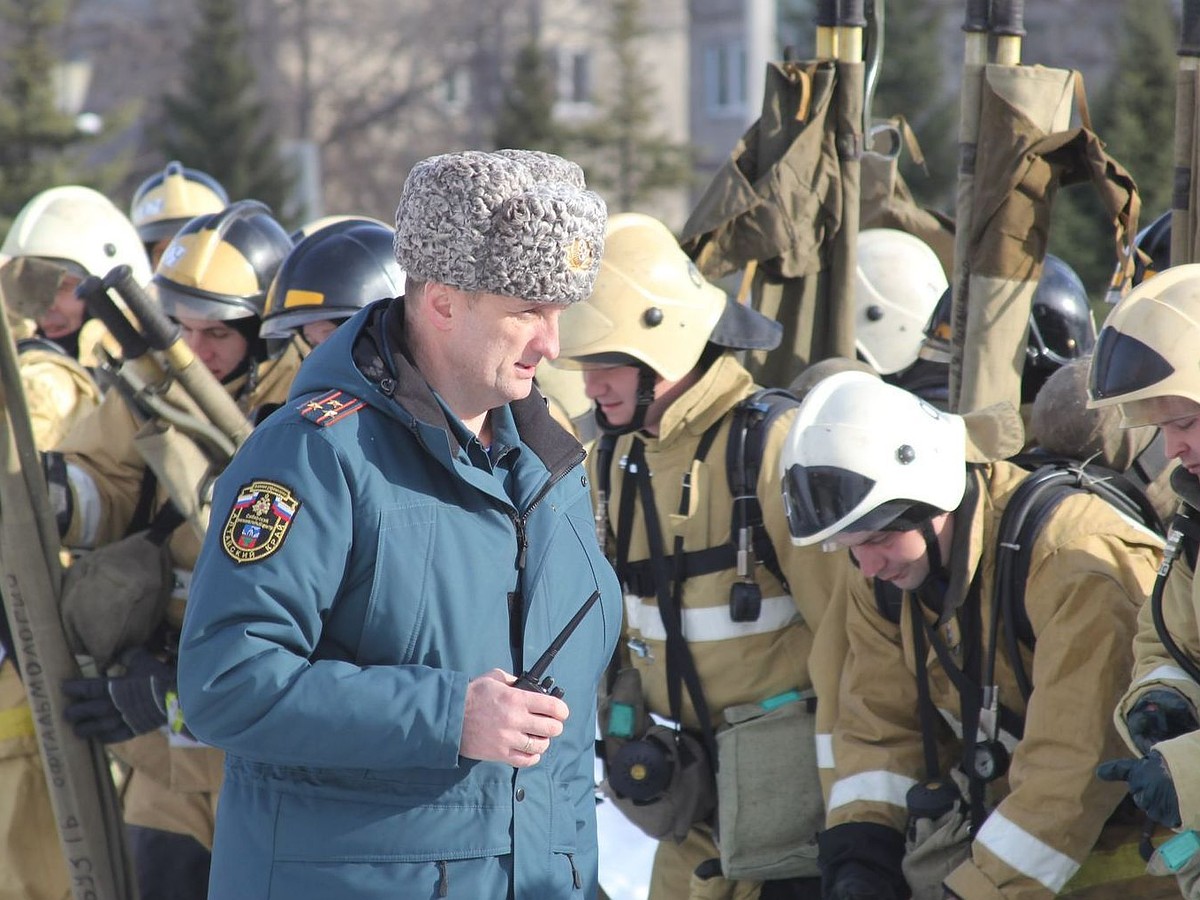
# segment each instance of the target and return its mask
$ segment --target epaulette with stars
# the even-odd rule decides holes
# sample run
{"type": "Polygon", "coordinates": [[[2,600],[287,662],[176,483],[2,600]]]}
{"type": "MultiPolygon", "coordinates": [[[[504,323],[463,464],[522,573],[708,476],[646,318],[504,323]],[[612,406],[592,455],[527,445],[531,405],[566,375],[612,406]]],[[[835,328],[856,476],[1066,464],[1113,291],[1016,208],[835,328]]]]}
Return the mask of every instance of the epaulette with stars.
{"type": "Polygon", "coordinates": [[[340,390],[335,389],[317,398],[300,403],[296,408],[303,417],[321,427],[328,427],[351,416],[363,408],[365,403],[361,400],[340,390]]]}

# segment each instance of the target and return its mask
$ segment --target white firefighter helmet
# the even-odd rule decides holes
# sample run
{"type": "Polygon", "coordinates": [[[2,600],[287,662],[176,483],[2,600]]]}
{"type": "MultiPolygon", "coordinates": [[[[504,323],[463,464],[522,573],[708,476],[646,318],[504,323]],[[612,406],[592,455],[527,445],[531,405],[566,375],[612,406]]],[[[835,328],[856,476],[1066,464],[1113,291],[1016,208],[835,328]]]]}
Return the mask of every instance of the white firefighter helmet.
{"type": "Polygon", "coordinates": [[[924,330],[938,301],[948,284],[943,268],[935,252],[919,238],[897,229],[877,228],[860,231],[857,242],[857,267],[855,285],[856,315],[855,326],[856,348],[860,356],[882,375],[890,375],[905,369],[916,360],[924,337],[924,330]]]}
{"type": "Polygon", "coordinates": [[[782,490],[793,543],[802,546],[821,543],[841,533],[912,529],[940,513],[958,508],[966,485],[966,433],[962,417],[940,411],[910,393],[863,372],[849,371],[832,375],[814,386],[802,403],[781,453],[782,490]]]}
{"type": "Polygon", "coordinates": [[[1098,338],[1092,358],[1089,380],[1089,409],[1120,404],[1123,428],[1153,423],[1153,404],[1142,402],[1167,397],[1180,397],[1200,404],[1200,291],[1200,264],[1186,264],[1169,268],[1140,284],[1115,306],[1108,316],[1098,338]]]}
{"type": "Polygon", "coordinates": [[[5,238],[0,253],[10,257],[33,257],[54,260],[78,276],[94,275],[102,278],[118,265],[129,265],[136,281],[143,286],[149,282],[151,274],[150,265],[143,244],[129,218],[103,195],[93,189],[77,185],[67,185],[48,189],[34,196],[19,212],[5,238]]]}

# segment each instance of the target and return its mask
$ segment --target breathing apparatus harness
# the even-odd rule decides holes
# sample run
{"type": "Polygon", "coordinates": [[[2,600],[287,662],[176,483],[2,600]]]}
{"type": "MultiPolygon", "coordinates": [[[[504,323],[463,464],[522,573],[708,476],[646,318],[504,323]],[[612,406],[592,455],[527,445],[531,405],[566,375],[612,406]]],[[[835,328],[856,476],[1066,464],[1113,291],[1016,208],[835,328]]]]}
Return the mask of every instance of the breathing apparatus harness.
{"type": "MultiPolygon", "coordinates": [[[[1010,761],[1008,750],[998,737],[1001,729],[1019,740],[1023,737],[1024,717],[1000,703],[995,669],[1003,632],[1004,650],[1023,700],[1027,703],[1033,690],[1021,649],[1032,650],[1036,639],[1025,609],[1025,592],[1035,541],[1054,510],[1071,494],[1095,493],[1125,516],[1159,534],[1162,529],[1154,509],[1136,485],[1119,474],[1093,464],[1032,454],[1012,460],[1032,470],[1008,501],[998,527],[994,584],[986,653],[982,645],[978,572],[959,613],[963,640],[963,665],[959,668],[941,636],[920,612],[917,601],[910,604],[917,667],[918,697],[928,778],[909,793],[910,812],[936,817],[956,803],[957,788],[940,774],[934,742],[936,712],[930,698],[926,662],[928,641],[960,695],[963,745],[962,768],[969,778],[972,834],[987,816],[984,804],[985,785],[1005,775],[1010,761]]],[[[1161,623],[1161,587],[1189,529],[1193,549],[1200,540],[1200,520],[1178,516],[1172,524],[1175,546],[1168,535],[1168,548],[1151,601],[1161,640],[1183,668],[1200,684],[1200,668],[1185,659],[1161,623]]],[[[876,581],[876,606],[893,623],[900,621],[901,591],[876,581]]],[[[936,544],[923,529],[932,573],[918,595],[937,589],[941,557],[936,544]]],[[[968,479],[968,491],[978,491],[976,477],[968,479]]]]}

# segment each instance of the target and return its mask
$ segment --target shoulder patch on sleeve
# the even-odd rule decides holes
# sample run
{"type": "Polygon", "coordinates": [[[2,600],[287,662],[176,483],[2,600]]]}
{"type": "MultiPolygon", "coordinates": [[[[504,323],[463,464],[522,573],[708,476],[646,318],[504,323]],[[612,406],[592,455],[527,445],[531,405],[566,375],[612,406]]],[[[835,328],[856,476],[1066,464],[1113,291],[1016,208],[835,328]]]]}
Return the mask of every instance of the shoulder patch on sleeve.
{"type": "Polygon", "coordinates": [[[317,398],[301,402],[296,408],[303,417],[321,427],[328,427],[354,414],[365,406],[363,401],[336,388],[317,398]]]}
{"type": "Polygon", "coordinates": [[[226,554],[236,563],[241,564],[261,561],[272,555],[281,547],[302,504],[289,487],[280,483],[267,480],[255,480],[241,487],[225,521],[222,531],[222,546],[226,554]]]}

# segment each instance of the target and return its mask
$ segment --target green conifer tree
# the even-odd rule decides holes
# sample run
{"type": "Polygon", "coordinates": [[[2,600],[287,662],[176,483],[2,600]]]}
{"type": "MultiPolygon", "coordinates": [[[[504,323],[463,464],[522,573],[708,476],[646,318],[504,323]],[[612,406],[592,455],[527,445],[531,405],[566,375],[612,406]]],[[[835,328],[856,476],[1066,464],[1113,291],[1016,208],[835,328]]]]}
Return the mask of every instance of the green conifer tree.
{"type": "MultiPolygon", "coordinates": [[[[1170,0],[1147,0],[1126,6],[1117,49],[1117,61],[1109,80],[1091,106],[1097,134],[1106,142],[1108,152],[1126,167],[1138,185],[1142,203],[1142,226],[1169,208],[1172,185],[1175,81],[1177,28],[1170,0]]],[[[1093,299],[1102,297],[1113,272],[1115,261],[1112,228],[1093,193],[1086,185],[1062,190],[1053,209],[1050,250],[1075,267],[1093,299]]]]}
{"type": "Polygon", "coordinates": [[[266,202],[278,216],[283,216],[294,178],[282,163],[279,148],[264,102],[259,97],[256,76],[245,42],[242,6],[237,0],[196,0],[200,19],[185,53],[185,73],[182,91],[164,96],[165,120],[161,145],[165,156],[206,171],[223,184],[232,200],[251,198],[266,202]]]}
{"type": "Polygon", "coordinates": [[[504,148],[536,149],[554,153],[562,153],[565,132],[554,120],[555,86],[551,69],[538,40],[534,36],[520,49],[514,62],[512,77],[503,94],[497,116],[493,138],[497,147],[504,148]]]}
{"type": "Polygon", "coordinates": [[[53,72],[60,59],[55,46],[66,12],[66,0],[0,0],[0,239],[15,216],[30,198],[48,188],[65,183],[80,183],[106,191],[120,180],[123,158],[105,167],[88,166],[82,152],[106,136],[112,129],[104,128],[97,135],[79,131],[74,118],[56,107],[53,72]]]}
{"type": "Polygon", "coordinates": [[[610,212],[630,210],[649,201],[658,190],[688,186],[692,180],[692,148],[668,139],[656,121],[655,108],[656,88],[646,73],[642,57],[644,40],[651,32],[644,21],[644,0],[613,0],[612,17],[607,30],[608,43],[615,60],[613,71],[615,79],[611,89],[600,101],[600,116],[574,133],[573,154],[584,165],[590,183],[613,194],[610,212]]]}

